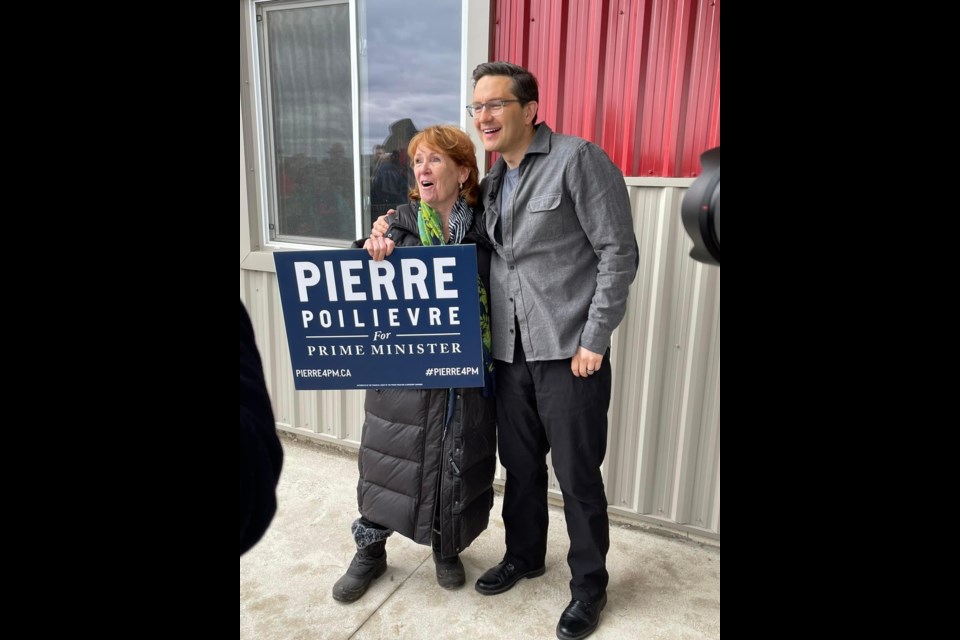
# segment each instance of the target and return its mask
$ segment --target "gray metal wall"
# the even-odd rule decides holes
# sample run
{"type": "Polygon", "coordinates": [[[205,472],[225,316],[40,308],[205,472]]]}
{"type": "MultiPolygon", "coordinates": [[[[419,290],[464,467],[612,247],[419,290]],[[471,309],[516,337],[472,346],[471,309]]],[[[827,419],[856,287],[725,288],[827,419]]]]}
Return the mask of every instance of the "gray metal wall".
{"type": "MultiPolygon", "coordinates": [[[[609,448],[604,467],[610,513],[628,520],[640,521],[719,540],[720,522],[720,269],[695,262],[688,255],[691,245],[679,221],[682,195],[693,179],[665,178],[627,178],[641,262],[636,281],[632,285],[626,317],[614,336],[611,352],[614,386],[610,411],[609,448]]],[[[295,392],[273,262],[267,252],[244,252],[250,246],[246,208],[241,197],[240,295],[248,308],[256,330],[279,429],[357,449],[363,420],[363,391],[295,392]]],[[[551,475],[550,495],[559,501],[559,488],[551,475]]],[[[241,168],[241,196],[245,190],[245,177],[241,168]]],[[[502,468],[497,477],[505,479],[502,468]]]]}

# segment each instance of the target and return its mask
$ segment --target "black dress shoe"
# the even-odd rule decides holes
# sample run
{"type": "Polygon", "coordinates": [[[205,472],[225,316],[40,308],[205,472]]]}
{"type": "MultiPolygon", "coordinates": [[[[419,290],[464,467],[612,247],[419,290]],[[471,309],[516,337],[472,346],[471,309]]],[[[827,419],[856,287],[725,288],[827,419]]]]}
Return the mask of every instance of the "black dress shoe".
{"type": "Polygon", "coordinates": [[[545,572],[545,567],[527,571],[523,571],[510,562],[503,561],[483,574],[477,581],[475,587],[476,591],[484,595],[493,595],[505,592],[512,588],[522,577],[531,578],[542,576],[545,572]]]}
{"type": "Polygon", "coordinates": [[[590,635],[598,627],[600,614],[607,602],[606,594],[592,603],[584,602],[574,598],[561,615],[556,632],[559,640],[580,640],[590,635]]]}

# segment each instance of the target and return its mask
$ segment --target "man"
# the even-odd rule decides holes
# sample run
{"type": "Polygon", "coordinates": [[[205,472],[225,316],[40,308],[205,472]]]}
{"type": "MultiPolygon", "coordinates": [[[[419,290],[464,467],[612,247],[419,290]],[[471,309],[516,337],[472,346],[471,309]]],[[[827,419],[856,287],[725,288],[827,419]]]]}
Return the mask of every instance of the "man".
{"type": "Polygon", "coordinates": [[[609,544],[607,505],[600,467],[605,454],[611,383],[609,352],[611,335],[624,316],[629,286],[636,275],[638,256],[628,196],[622,174],[599,147],[580,138],[556,134],[544,123],[537,124],[539,93],[536,78],[524,68],[503,61],[478,65],[473,74],[473,104],[468,107],[486,151],[501,154],[482,186],[487,229],[497,251],[491,265],[493,351],[497,381],[499,455],[507,474],[503,510],[507,551],[502,562],[479,577],[475,590],[485,595],[504,593],[520,579],[543,575],[548,526],[546,453],[552,450],[552,463],[562,491],[570,544],[568,559],[572,599],[558,622],[557,635],[561,640],[578,640],[594,632],[606,602],[607,573],[605,559],[609,544]]]}
{"type": "MultiPolygon", "coordinates": [[[[556,632],[560,640],[580,640],[598,627],[600,613],[606,604],[607,571],[604,563],[609,545],[607,505],[600,468],[605,454],[611,383],[609,352],[611,335],[624,316],[629,286],[637,273],[638,255],[627,191],[621,172],[598,146],[580,138],[556,134],[544,123],[536,124],[539,96],[537,81],[529,71],[512,63],[481,63],[473,72],[473,103],[467,107],[486,150],[501,155],[481,185],[486,230],[495,248],[491,264],[492,344],[495,363],[499,456],[507,474],[502,515],[505,527],[506,551],[502,562],[485,572],[474,585],[479,594],[494,595],[508,591],[521,579],[544,575],[548,525],[546,456],[549,451],[562,494],[570,544],[568,559],[572,600],[561,615],[556,632]]],[[[371,253],[377,260],[392,251],[392,240],[377,236],[371,253]]]]}

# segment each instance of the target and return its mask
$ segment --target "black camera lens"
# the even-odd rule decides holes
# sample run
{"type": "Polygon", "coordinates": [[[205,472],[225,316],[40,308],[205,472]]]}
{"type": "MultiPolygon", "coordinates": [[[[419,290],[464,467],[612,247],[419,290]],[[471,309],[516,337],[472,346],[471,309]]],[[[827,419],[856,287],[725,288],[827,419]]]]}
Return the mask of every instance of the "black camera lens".
{"type": "Polygon", "coordinates": [[[704,264],[720,265],[720,146],[704,152],[701,156],[702,173],[687,190],[681,206],[681,216],[683,225],[694,246],[690,253],[691,258],[704,264]]]}

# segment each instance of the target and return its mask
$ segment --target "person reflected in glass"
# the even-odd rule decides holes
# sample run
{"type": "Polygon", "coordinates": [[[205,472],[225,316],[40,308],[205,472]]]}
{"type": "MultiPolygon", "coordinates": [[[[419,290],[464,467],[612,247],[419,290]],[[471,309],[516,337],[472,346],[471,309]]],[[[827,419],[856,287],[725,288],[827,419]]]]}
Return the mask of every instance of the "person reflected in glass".
{"type": "MultiPolygon", "coordinates": [[[[395,237],[397,246],[427,246],[476,243],[479,274],[476,293],[480,302],[485,381],[483,388],[430,389],[386,388],[367,390],[359,459],[358,505],[360,517],[351,524],[357,550],[346,572],[333,586],[333,597],[340,602],[354,602],[366,592],[372,581],[387,572],[386,541],[393,531],[432,548],[438,585],[449,590],[465,584],[465,570],[459,555],[487,527],[493,500],[493,482],[496,464],[496,423],[488,297],[491,248],[479,227],[482,217],[474,210],[479,200],[479,177],[474,147],[468,135],[454,126],[431,126],[415,135],[408,145],[416,185],[409,193],[409,201],[389,216],[388,235],[395,237]]],[[[363,246],[374,258],[379,240],[367,239],[363,246]]]]}
{"type": "Polygon", "coordinates": [[[381,146],[384,152],[383,158],[375,169],[371,183],[371,212],[374,219],[379,215],[384,214],[407,201],[407,194],[413,187],[413,179],[408,152],[409,142],[418,132],[411,118],[403,118],[390,124],[388,134],[381,146]]]}

